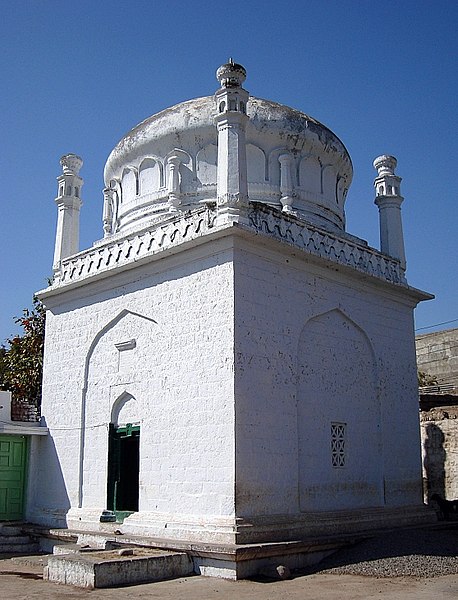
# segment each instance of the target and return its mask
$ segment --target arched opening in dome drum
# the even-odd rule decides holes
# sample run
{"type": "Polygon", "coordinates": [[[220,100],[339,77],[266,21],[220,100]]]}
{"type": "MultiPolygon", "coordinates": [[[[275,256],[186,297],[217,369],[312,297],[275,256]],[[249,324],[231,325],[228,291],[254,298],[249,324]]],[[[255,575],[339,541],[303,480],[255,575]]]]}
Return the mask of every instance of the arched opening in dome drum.
{"type": "Polygon", "coordinates": [[[158,191],[162,184],[161,170],[159,162],[152,158],[145,158],[140,165],[139,172],[139,194],[142,195],[158,191]]]}
{"type": "Polygon", "coordinates": [[[217,179],[217,148],[216,144],[209,144],[203,148],[197,153],[196,160],[196,169],[198,181],[201,185],[216,185],[217,179]]]}
{"type": "Polygon", "coordinates": [[[224,101],[222,101],[219,105],[219,111],[220,113],[224,112],[225,108],[225,106],[226,106],[224,101]]]}
{"type": "Polygon", "coordinates": [[[127,202],[138,194],[138,185],[137,178],[136,174],[134,170],[129,168],[125,168],[122,175],[122,181],[121,183],[123,199],[127,202]]]}
{"type": "Polygon", "coordinates": [[[325,198],[336,201],[336,185],[337,179],[335,171],[332,165],[325,165],[322,170],[322,193],[325,198]]]}
{"type": "Polygon", "coordinates": [[[300,187],[314,194],[320,194],[322,190],[321,183],[321,166],[318,160],[312,156],[306,156],[301,161],[299,167],[299,181],[300,187]]]}
{"type": "Polygon", "coordinates": [[[247,166],[247,175],[249,183],[265,183],[266,179],[266,159],[264,151],[259,147],[253,144],[246,144],[247,166]]]}

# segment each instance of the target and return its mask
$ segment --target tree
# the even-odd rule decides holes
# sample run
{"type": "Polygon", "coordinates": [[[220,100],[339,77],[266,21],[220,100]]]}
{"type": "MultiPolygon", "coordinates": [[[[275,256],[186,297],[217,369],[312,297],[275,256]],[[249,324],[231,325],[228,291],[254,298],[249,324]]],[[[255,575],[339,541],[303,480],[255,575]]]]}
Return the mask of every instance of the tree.
{"type": "Polygon", "coordinates": [[[6,340],[7,346],[1,345],[0,350],[0,389],[11,391],[13,402],[26,402],[39,408],[41,403],[41,397],[45,320],[45,308],[39,299],[34,297],[32,310],[24,309],[22,316],[15,319],[16,323],[20,324],[24,331],[23,335],[17,335],[6,340]]]}
{"type": "Polygon", "coordinates": [[[430,375],[425,372],[419,370],[418,373],[418,383],[419,387],[424,387],[437,385],[438,384],[437,379],[433,376],[430,375]]]}

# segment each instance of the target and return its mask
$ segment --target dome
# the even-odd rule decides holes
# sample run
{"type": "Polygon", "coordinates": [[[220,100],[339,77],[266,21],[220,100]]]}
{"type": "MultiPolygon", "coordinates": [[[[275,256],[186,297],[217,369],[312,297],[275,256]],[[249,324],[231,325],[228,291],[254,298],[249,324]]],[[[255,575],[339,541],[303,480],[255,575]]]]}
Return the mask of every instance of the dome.
{"type": "MultiPolygon", "coordinates": [[[[143,121],[122,138],[110,154],[105,167],[105,184],[113,199],[113,217],[112,232],[127,232],[139,229],[159,220],[170,213],[169,199],[172,177],[179,177],[180,199],[180,210],[188,210],[201,203],[215,203],[217,199],[217,176],[218,170],[217,131],[215,120],[218,110],[214,95],[187,101],[166,109],[143,121]]],[[[292,208],[296,215],[314,224],[333,230],[345,230],[344,202],[352,177],[351,159],[345,147],[336,135],[318,121],[299,111],[277,103],[250,96],[246,108],[246,152],[248,195],[250,201],[261,202],[282,209],[281,158],[288,154],[291,160],[292,208]]]]}

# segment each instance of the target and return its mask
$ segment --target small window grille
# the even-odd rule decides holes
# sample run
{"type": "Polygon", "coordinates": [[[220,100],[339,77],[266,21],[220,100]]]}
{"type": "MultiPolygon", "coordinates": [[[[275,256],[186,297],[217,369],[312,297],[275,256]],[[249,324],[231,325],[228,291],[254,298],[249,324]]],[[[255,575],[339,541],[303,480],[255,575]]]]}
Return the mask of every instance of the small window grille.
{"type": "Polygon", "coordinates": [[[346,456],[345,452],[346,432],[346,423],[331,423],[331,462],[333,467],[339,468],[345,467],[346,456]]]}

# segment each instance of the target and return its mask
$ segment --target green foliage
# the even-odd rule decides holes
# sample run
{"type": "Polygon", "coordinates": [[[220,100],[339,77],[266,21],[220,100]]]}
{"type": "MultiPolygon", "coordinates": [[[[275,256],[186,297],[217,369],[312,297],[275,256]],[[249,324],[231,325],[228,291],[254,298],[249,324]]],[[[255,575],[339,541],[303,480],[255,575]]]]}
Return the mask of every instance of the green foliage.
{"type": "Polygon", "coordinates": [[[41,403],[41,396],[45,319],[45,309],[42,303],[34,296],[32,310],[24,309],[22,317],[15,318],[15,322],[21,325],[24,331],[23,335],[18,335],[6,340],[7,346],[0,346],[0,389],[12,391],[13,401],[26,401],[39,407],[41,403]]]}
{"type": "Polygon", "coordinates": [[[418,371],[418,383],[419,387],[423,387],[437,385],[437,380],[435,377],[428,374],[422,371],[418,371]]]}

